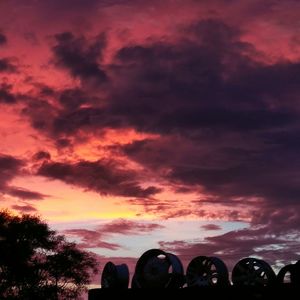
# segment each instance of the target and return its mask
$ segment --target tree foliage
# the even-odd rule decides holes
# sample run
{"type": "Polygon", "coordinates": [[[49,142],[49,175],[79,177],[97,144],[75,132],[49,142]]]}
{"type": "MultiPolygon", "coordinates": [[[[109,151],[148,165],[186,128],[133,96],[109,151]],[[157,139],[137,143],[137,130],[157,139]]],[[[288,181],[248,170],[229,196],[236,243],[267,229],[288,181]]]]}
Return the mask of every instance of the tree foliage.
{"type": "Polygon", "coordinates": [[[16,216],[7,211],[0,211],[0,299],[78,299],[90,281],[90,275],[96,272],[96,261],[90,253],[78,249],[74,243],[67,242],[64,237],[49,229],[48,225],[38,217],[29,215],[16,216]]]}

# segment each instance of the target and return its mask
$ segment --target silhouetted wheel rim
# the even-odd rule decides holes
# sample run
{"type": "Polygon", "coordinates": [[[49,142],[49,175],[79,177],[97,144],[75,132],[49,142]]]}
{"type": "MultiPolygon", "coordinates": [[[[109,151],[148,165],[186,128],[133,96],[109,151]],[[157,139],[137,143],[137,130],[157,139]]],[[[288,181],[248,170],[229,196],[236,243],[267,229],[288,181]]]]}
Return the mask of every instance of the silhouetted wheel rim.
{"type": "Polygon", "coordinates": [[[269,264],[262,260],[253,258],[246,258],[241,260],[237,263],[233,269],[232,274],[232,281],[234,285],[241,286],[265,286],[273,284],[276,280],[276,276],[269,264]]]}
{"type": "Polygon", "coordinates": [[[145,252],[140,258],[137,263],[135,271],[135,287],[144,288],[177,288],[182,286],[184,281],[183,278],[183,267],[178,257],[173,254],[164,252],[164,251],[157,249],[152,249],[145,252]]]}
{"type": "Polygon", "coordinates": [[[282,284],[287,283],[291,283],[292,278],[292,274],[294,266],[295,265],[290,264],[285,266],[279,271],[279,272],[277,276],[277,279],[278,283],[282,284]],[[285,280],[287,276],[288,273],[290,273],[290,277],[287,279],[290,279],[286,282],[285,280]]]}
{"type": "Polygon", "coordinates": [[[171,279],[169,282],[167,287],[170,288],[178,288],[182,287],[185,283],[184,269],[182,263],[179,258],[175,255],[171,253],[166,253],[167,258],[168,258],[171,263],[172,270],[171,279]]]}
{"type": "Polygon", "coordinates": [[[128,288],[129,280],[129,272],[128,267],[126,264],[116,265],[111,262],[108,262],[105,266],[103,270],[101,280],[101,284],[102,288],[114,288],[114,289],[118,288],[122,289],[126,289],[128,288]]]}
{"type": "Polygon", "coordinates": [[[300,285],[300,261],[298,261],[298,262],[294,264],[290,264],[283,267],[279,272],[277,276],[277,280],[279,284],[289,283],[293,285],[300,285]],[[290,275],[288,278],[288,273],[290,273],[290,275]]]}
{"type": "Polygon", "coordinates": [[[190,287],[214,286],[229,285],[228,272],[227,268],[225,264],[220,258],[214,257],[198,256],[192,260],[189,264],[187,268],[186,276],[187,284],[190,287]]]}
{"type": "Polygon", "coordinates": [[[291,280],[292,284],[297,284],[295,285],[300,286],[300,259],[299,262],[298,260],[294,266],[294,271],[291,277],[291,280]]]}
{"type": "Polygon", "coordinates": [[[135,273],[132,278],[131,284],[131,288],[133,289],[137,289],[140,288],[140,287],[136,279],[135,273]]]}

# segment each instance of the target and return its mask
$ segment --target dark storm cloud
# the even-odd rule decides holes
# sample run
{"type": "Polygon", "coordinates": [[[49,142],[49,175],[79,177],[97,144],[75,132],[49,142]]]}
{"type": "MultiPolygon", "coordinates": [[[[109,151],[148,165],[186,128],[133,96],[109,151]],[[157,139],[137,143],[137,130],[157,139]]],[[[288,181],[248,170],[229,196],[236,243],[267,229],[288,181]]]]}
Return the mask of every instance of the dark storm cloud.
{"type": "Polygon", "coordinates": [[[108,79],[106,73],[102,69],[99,63],[102,57],[102,52],[105,47],[106,43],[105,36],[103,35],[99,36],[94,42],[89,42],[83,37],[76,37],[70,32],[63,32],[65,33],[57,34],[55,37],[57,44],[53,47],[53,51],[55,55],[55,62],[56,66],[67,69],[73,75],[71,76],[77,77],[84,81],[91,81],[99,85],[107,81],[108,79]]]}
{"type": "MultiPolygon", "coordinates": [[[[113,64],[107,67],[110,71],[109,98],[105,105],[79,109],[80,104],[92,102],[79,90],[67,91],[59,98],[65,108],[54,121],[54,132],[70,134],[76,132],[79,128],[132,126],[143,131],[162,133],[183,133],[208,129],[221,133],[225,131],[235,131],[242,132],[272,129],[293,124],[297,119],[297,114],[289,108],[288,103],[293,101],[292,94],[298,91],[300,70],[298,64],[288,63],[281,63],[271,66],[257,63],[251,59],[256,53],[252,45],[239,41],[239,32],[218,20],[204,20],[188,27],[189,35],[184,31],[185,38],[179,39],[174,45],[163,42],[155,42],[149,45],[135,45],[124,47],[118,51],[113,64]],[[289,99],[286,99],[286,105],[271,110],[267,101],[280,102],[289,90],[289,99]]],[[[53,49],[57,64],[67,68],[73,76],[78,76],[83,79],[99,80],[105,72],[99,67],[97,60],[101,60],[104,43],[102,37],[91,43],[83,37],[76,38],[72,33],[64,33],[56,36],[57,44],[53,49]]]]}
{"type": "MultiPolygon", "coordinates": [[[[62,91],[57,99],[64,109],[56,113],[49,130],[53,136],[74,137],[79,130],[91,130],[95,129],[133,127],[137,130],[160,134],[161,138],[136,142],[125,146],[121,149],[125,155],[147,167],[170,182],[196,192],[202,190],[211,195],[210,202],[224,204],[224,199],[230,202],[234,198],[258,197],[270,202],[277,208],[284,200],[287,205],[298,205],[300,192],[298,179],[300,164],[298,153],[299,112],[298,108],[300,89],[300,64],[288,61],[266,64],[255,59],[260,55],[251,44],[240,41],[240,31],[218,20],[209,19],[196,22],[179,30],[183,36],[172,42],[149,42],[143,45],[133,44],[121,48],[116,54],[112,63],[104,68],[99,66],[105,47],[104,39],[99,37],[93,41],[67,33],[57,35],[53,51],[57,64],[68,69],[72,75],[85,79],[97,78],[102,82],[102,75],[109,72],[111,78],[107,84],[105,105],[92,98],[81,88],[62,91]]],[[[101,190],[97,184],[77,181],[82,186],[101,190]]],[[[128,195],[143,195],[139,187],[137,192],[125,192],[120,190],[115,194],[128,195]]],[[[67,177],[70,183],[75,182],[73,176],[67,177]]],[[[104,188],[104,192],[112,193],[109,188],[104,188]]]]}
{"type": "MultiPolygon", "coordinates": [[[[81,86],[51,93],[59,105],[59,110],[45,100],[46,106],[31,101],[26,110],[35,128],[45,132],[53,138],[58,148],[71,147],[79,132],[92,132],[99,129],[132,127],[139,131],[161,134],[159,139],[135,142],[120,148],[121,153],[147,167],[159,177],[167,180],[174,187],[196,192],[203,191],[209,195],[207,202],[224,205],[236,199],[259,198],[275,208],[282,207],[283,200],[286,206],[298,205],[300,192],[298,179],[300,168],[298,134],[300,130],[299,121],[300,63],[282,60],[272,64],[263,63],[264,57],[250,44],[242,41],[238,30],[218,20],[209,19],[200,21],[181,28],[177,39],[171,42],[161,41],[148,41],[144,44],[130,44],[119,49],[110,64],[101,65],[106,43],[104,35],[91,39],[68,32],[56,35],[56,44],[52,49],[56,65],[69,71],[71,75],[81,79],[81,86]],[[99,95],[105,99],[94,98],[99,95]],[[85,84],[92,82],[98,85],[85,84]]],[[[53,163],[43,165],[39,173],[45,176],[58,179],[103,193],[126,196],[147,197],[156,193],[157,188],[142,189],[135,175],[129,174],[129,184],[124,172],[114,168],[110,170],[100,162],[53,163]],[[97,181],[89,178],[102,178],[108,171],[108,179],[97,181]]],[[[169,215],[176,215],[175,211],[169,210],[169,215]]],[[[148,209],[158,205],[151,203],[148,209]]]]}
{"type": "Polygon", "coordinates": [[[239,40],[239,36],[234,29],[219,21],[213,20],[207,20],[198,23],[189,28],[190,34],[195,33],[193,38],[180,41],[174,46],[162,43],[158,43],[147,46],[132,46],[121,49],[116,57],[119,62],[116,66],[116,77],[121,76],[126,82],[121,89],[117,89],[113,92],[111,108],[113,113],[118,115],[132,125],[142,130],[151,131],[162,133],[190,131],[208,128],[219,131],[252,131],[285,126],[291,124],[297,119],[297,115],[285,106],[275,109],[269,109],[267,100],[280,101],[289,91],[291,99],[293,92],[299,92],[299,81],[300,69],[298,64],[288,63],[281,63],[271,66],[257,63],[250,58],[256,54],[252,46],[239,40]]]}
{"type": "Polygon", "coordinates": [[[106,40],[101,36],[91,41],[68,32],[56,35],[57,44],[53,48],[56,64],[69,70],[71,74],[84,80],[100,82],[106,81],[108,69],[110,74],[110,81],[107,86],[105,105],[91,99],[81,89],[67,90],[59,97],[60,103],[65,107],[54,120],[54,133],[72,134],[81,128],[106,127],[120,128],[126,126],[132,126],[143,131],[162,133],[181,133],[185,134],[201,130],[211,130],[219,134],[230,131],[245,132],[262,131],[292,125],[296,122],[298,115],[291,107],[297,99],[300,82],[300,64],[285,62],[268,65],[254,61],[257,54],[252,44],[241,42],[238,31],[218,20],[209,19],[198,22],[185,28],[182,33],[185,38],[180,38],[173,44],[165,42],[154,42],[149,44],[125,46],[118,51],[112,64],[102,68],[99,64],[103,55],[106,40]],[[92,104],[92,107],[80,107],[81,104],[92,104]]]}
{"type": "MultiPolygon", "coordinates": [[[[191,22],[192,13],[184,10],[170,31],[166,15],[169,9],[187,5],[191,10],[197,1],[150,1],[152,5],[139,0],[67,0],[39,1],[27,0],[17,6],[14,0],[10,7],[19,7],[15,17],[31,14],[32,24],[40,23],[42,27],[33,29],[36,35],[21,35],[34,43],[43,41],[44,33],[53,35],[54,30],[58,30],[52,41],[52,65],[69,73],[74,80],[58,82],[59,88],[34,85],[26,96],[15,93],[18,88],[7,84],[0,85],[0,105],[19,103],[24,116],[28,117],[33,128],[52,140],[59,153],[70,151],[73,155],[77,143],[84,147],[89,137],[101,139],[106,129],[133,129],[140,133],[156,133],[155,138],[124,145],[104,146],[99,151],[112,151],[141,165],[139,172],[127,170],[120,162],[102,160],[96,161],[53,162],[49,152],[41,151],[32,156],[33,168],[39,168],[37,174],[102,194],[129,197],[124,201],[139,206],[140,217],[144,212],[164,218],[195,217],[213,220],[240,221],[249,222],[250,228],[195,241],[160,242],[165,250],[175,250],[187,260],[197,255],[219,255],[232,266],[240,258],[251,255],[262,256],[272,262],[276,260],[299,259],[300,197],[300,112],[299,108],[300,84],[300,63],[295,60],[299,44],[296,26],[300,16],[288,6],[296,5],[294,0],[281,1],[235,0],[203,0],[199,6],[199,19],[205,15],[217,15],[224,20],[210,19],[191,22]],[[156,199],[152,197],[161,190],[142,184],[149,179],[162,184],[175,193],[168,199],[156,199]],[[130,16],[128,7],[112,9],[102,9],[117,4],[129,5],[140,2],[142,7],[134,7],[133,12],[138,18],[130,16]],[[157,22],[149,31],[147,20],[152,20],[153,13],[149,14],[151,7],[151,12],[157,13],[157,22]],[[93,30],[108,30],[107,34],[91,38],[93,30]],[[160,38],[151,37],[152,29],[159,31],[160,38]],[[146,20],[139,28],[139,12],[146,20]],[[127,32],[123,37],[114,31],[123,30],[127,32]],[[59,33],[62,27],[75,31],[59,33]],[[187,198],[182,199],[178,193],[186,193],[187,198]],[[56,23],[49,27],[49,20],[56,23]],[[265,54],[256,49],[264,49],[265,54]],[[85,37],[83,31],[89,31],[85,37]]],[[[133,223],[127,220],[116,220],[93,230],[71,229],[66,233],[81,239],[81,248],[97,247],[118,251],[122,246],[104,239],[116,234],[147,234],[160,227],[156,224],[133,223]]],[[[0,156],[0,191],[22,200],[42,200],[46,195],[8,185],[21,171],[24,162],[12,157],[0,156]]],[[[12,60],[0,58],[0,72],[19,72],[12,60]]],[[[12,207],[20,211],[34,211],[34,207],[23,203],[12,207]]],[[[200,230],[219,230],[216,224],[206,224],[200,230]]],[[[0,48],[7,43],[6,35],[0,33],[0,48]]],[[[9,13],[7,19],[13,19],[9,13]]]]}
{"type": "Polygon", "coordinates": [[[204,191],[213,197],[199,201],[199,205],[206,203],[212,204],[235,205],[254,204],[245,200],[232,202],[231,199],[253,197],[262,198],[277,207],[281,207],[284,202],[285,206],[292,205],[299,205],[299,198],[300,192],[298,179],[299,175],[300,161],[298,157],[299,148],[291,145],[291,140],[282,138],[283,132],[272,133],[272,138],[276,137],[273,144],[266,143],[263,137],[249,135],[248,140],[236,135],[231,136],[228,132],[216,140],[214,136],[199,135],[197,140],[191,141],[186,138],[171,138],[138,142],[128,145],[123,148],[125,152],[129,157],[160,174],[174,183],[193,187],[194,191],[204,191]],[[169,173],[164,173],[167,168],[169,173]]]}
{"type": "Polygon", "coordinates": [[[119,62],[116,72],[127,80],[122,90],[115,91],[111,106],[114,116],[119,115],[123,122],[142,130],[160,133],[163,137],[159,139],[134,142],[122,148],[126,155],[144,165],[149,167],[170,180],[203,191],[214,196],[214,204],[223,203],[235,197],[259,197],[273,203],[274,207],[281,207],[283,202],[287,205],[298,205],[300,192],[298,179],[300,163],[298,152],[299,112],[298,108],[300,89],[300,64],[288,61],[278,62],[272,65],[255,61],[256,53],[252,46],[239,40],[239,32],[219,21],[207,20],[191,25],[184,42],[180,40],[174,48],[162,43],[148,46],[132,46],[121,49],[117,55],[119,62]]]}
{"type": "Polygon", "coordinates": [[[0,72],[13,73],[15,73],[17,71],[17,67],[10,61],[12,60],[7,58],[3,58],[1,59],[0,57],[0,72]]]}
{"type": "Polygon", "coordinates": [[[72,164],[55,162],[45,162],[38,171],[38,174],[49,178],[61,180],[67,183],[79,186],[106,195],[115,195],[127,197],[149,197],[159,192],[161,190],[153,186],[150,186],[146,188],[142,188],[139,183],[137,174],[133,171],[120,168],[120,165],[113,161],[103,160],[99,160],[94,162],[86,161],[81,161],[72,164]]]}
{"type": "MultiPolygon", "coordinates": [[[[254,161],[255,165],[251,165],[251,162],[242,164],[236,167],[196,168],[174,167],[171,178],[181,180],[186,183],[195,184],[199,183],[205,187],[208,192],[212,192],[222,196],[223,197],[251,196],[264,197],[278,202],[285,201],[290,204],[295,204],[299,203],[299,193],[300,191],[298,183],[292,176],[294,173],[298,174],[299,163],[297,162],[296,166],[279,165],[270,167],[261,165],[265,162],[264,156],[258,161],[254,161]],[[279,174],[280,167],[282,167],[281,172],[279,174]]],[[[275,163],[275,161],[268,161],[271,163],[275,163]]]]}

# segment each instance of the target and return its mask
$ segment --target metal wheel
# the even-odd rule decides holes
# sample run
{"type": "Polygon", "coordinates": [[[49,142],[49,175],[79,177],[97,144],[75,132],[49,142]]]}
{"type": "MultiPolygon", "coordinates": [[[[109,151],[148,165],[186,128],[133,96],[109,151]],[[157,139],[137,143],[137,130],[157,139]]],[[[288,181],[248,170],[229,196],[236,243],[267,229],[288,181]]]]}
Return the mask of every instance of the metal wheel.
{"type": "Polygon", "coordinates": [[[152,249],[147,251],[141,256],[136,265],[135,272],[135,283],[136,287],[143,288],[180,288],[183,284],[183,268],[181,263],[177,256],[163,251],[158,249],[152,249]]]}
{"type": "Polygon", "coordinates": [[[294,284],[298,286],[300,286],[300,260],[299,260],[295,263],[294,268],[294,272],[293,272],[291,280],[292,284],[294,284]]]}
{"type": "Polygon", "coordinates": [[[299,285],[300,283],[300,261],[299,261],[295,264],[290,264],[283,267],[279,272],[277,276],[277,280],[279,284],[289,283],[290,284],[295,285],[299,285]]]}
{"type": "Polygon", "coordinates": [[[288,264],[290,265],[287,265],[282,268],[281,269],[277,275],[277,279],[278,283],[282,284],[287,283],[291,283],[292,278],[292,274],[294,267],[294,265],[292,264],[288,264]]]}
{"type": "Polygon", "coordinates": [[[216,286],[222,286],[229,285],[229,277],[227,268],[225,264],[220,258],[214,257],[198,256],[192,260],[189,264],[187,268],[186,274],[186,278],[188,287],[216,286]]]}
{"type": "Polygon", "coordinates": [[[276,280],[276,276],[273,270],[268,263],[262,260],[253,258],[246,258],[241,260],[237,263],[233,269],[232,274],[232,281],[234,285],[239,286],[263,286],[272,285],[276,280]]]}
{"type": "Polygon", "coordinates": [[[101,286],[102,288],[121,289],[126,289],[128,288],[129,280],[129,272],[128,267],[126,264],[116,265],[111,262],[107,262],[105,266],[102,273],[101,282],[101,286]]]}
{"type": "Polygon", "coordinates": [[[135,274],[134,274],[131,281],[131,289],[136,289],[140,288],[140,287],[136,279],[136,278],[135,274]]]}
{"type": "Polygon", "coordinates": [[[168,288],[181,288],[185,283],[184,269],[182,263],[179,258],[175,255],[171,253],[166,253],[166,255],[170,262],[171,263],[172,273],[171,275],[172,279],[169,283],[168,288]]]}

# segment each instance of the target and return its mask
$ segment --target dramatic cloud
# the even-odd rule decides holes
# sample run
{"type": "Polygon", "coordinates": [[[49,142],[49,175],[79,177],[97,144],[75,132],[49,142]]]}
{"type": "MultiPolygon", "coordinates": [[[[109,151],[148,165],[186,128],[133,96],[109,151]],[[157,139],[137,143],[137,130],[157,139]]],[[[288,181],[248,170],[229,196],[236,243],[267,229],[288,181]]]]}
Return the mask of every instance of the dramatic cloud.
{"type": "Polygon", "coordinates": [[[204,219],[206,224],[198,230],[206,233],[203,239],[182,240],[173,236],[160,244],[168,249],[175,249],[185,257],[206,254],[221,255],[232,261],[240,257],[253,254],[269,258],[277,251],[279,259],[294,259],[298,254],[300,197],[300,122],[300,58],[299,1],[255,0],[180,0],[150,1],[108,0],[102,1],[90,0],[16,1],[0,2],[0,71],[4,81],[0,85],[0,137],[3,142],[0,151],[12,156],[0,155],[0,187],[4,204],[19,211],[32,210],[24,200],[39,200],[39,212],[52,219],[74,218],[87,220],[115,215],[126,218],[105,224],[100,228],[81,228],[68,232],[86,247],[125,251],[114,239],[117,234],[137,235],[159,229],[158,224],[140,223],[131,224],[127,217],[175,219],[204,219]],[[238,231],[228,221],[244,222],[248,228],[238,231]],[[86,191],[92,191],[107,196],[90,200],[95,195],[86,191]],[[214,236],[227,228],[232,228],[232,232],[214,236]],[[49,197],[52,189],[62,194],[49,197]],[[74,206],[64,204],[69,202],[74,198],[74,206]],[[31,191],[31,185],[36,187],[39,192],[31,191]],[[30,181],[24,177],[31,173],[30,181]]]}
{"type": "MultiPolygon", "coordinates": [[[[132,126],[143,131],[166,133],[174,132],[188,134],[205,130],[211,130],[217,135],[233,132],[250,133],[256,131],[270,130],[292,126],[297,118],[297,114],[289,108],[288,104],[299,90],[299,67],[298,63],[280,62],[271,66],[255,61],[255,50],[253,46],[240,40],[239,31],[218,20],[210,19],[201,21],[187,27],[182,34],[190,33],[174,43],[156,42],[151,44],[127,46],[118,51],[113,62],[109,67],[111,80],[108,102],[98,104],[90,102],[93,107],[77,108],[80,104],[87,103],[87,97],[80,90],[68,91],[59,98],[67,106],[54,121],[55,132],[73,133],[80,128],[91,128],[132,126]],[[272,102],[278,102],[284,98],[289,90],[289,98],[286,103],[271,108],[272,102]]],[[[56,36],[57,44],[53,49],[57,64],[68,69],[72,75],[85,79],[104,81],[104,71],[99,66],[97,60],[101,60],[104,44],[103,37],[97,37],[94,43],[83,37],[76,38],[72,33],[64,33],[56,36]]]]}
{"type": "Polygon", "coordinates": [[[267,101],[283,100],[288,90],[292,94],[286,101],[292,100],[293,92],[299,92],[299,65],[291,63],[281,63],[271,66],[257,63],[251,59],[253,50],[251,45],[241,42],[234,30],[221,22],[216,20],[201,21],[194,26],[195,38],[189,41],[179,41],[175,46],[162,43],[145,46],[126,47],[120,50],[117,55],[119,63],[116,68],[116,77],[122,76],[126,82],[121,89],[115,89],[112,98],[112,112],[130,124],[142,130],[163,133],[183,133],[210,129],[216,134],[222,134],[228,132],[252,132],[285,127],[293,124],[297,117],[293,111],[284,106],[269,108],[267,101]]]}
{"type": "MultiPolygon", "coordinates": [[[[55,44],[52,48],[55,65],[65,69],[82,81],[79,87],[55,91],[46,94],[53,100],[29,101],[23,112],[31,118],[33,126],[51,136],[59,149],[68,148],[79,133],[111,128],[134,127],[137,131],[161,134],[159,138],[130,143],[119,150],[123,155],[147,167],[160,178],[175,186],[182,186],[189,191],[204,192],[209,196],[198,204],[208,203],[225,205],[236,198],[257,198],[271,202],[275,209],[284,199],[288,205],[298,205],[299,187],[296,179],[298,171],[297,145],[293,142],[300,129],[297,124],[299,113],[295,106],[299,92],[300,67],[298,62],[284,60],[271,63],[265,61],[264,55],[256,50],[254,45],[242,39],[242,31],[220,19],[209,18],[181,25],[175,40],[155,41],[126,45],[117,50],[110,63],[101,64],[108,41],[104,34],[92,38],[67,32],[55,35],[55,44]],[[100,101],[98,88],[105,82],[105,92],[100,101]],[[287,154],[279,160],[278,155],[283,152],[287,154]],[[97,88],[86,83],[97,83],[97,88]]],[[[143,198],[156,194],[159,190],[154,187],[142,188],[136,175],[102,161],[92,162],[81,161],[70,164],[49,162],[41,167],[38,174],[109,195],[117,195],[143,198]]],[[[6,102],[15,100],[6,86],[4,98],[6,102]]],[[[173,211],[170,215],[183,215],[173,211]]],[[[190,209],[180,209],[184,214],[190,209]]]]}
{"type": "Polygon", "coordinates": [[[42,165],[38,171],[38,174],[52,179],[58,179],[70,184],[75,185],[107,195],[117,195],[127,197],[141,197],[139,198],[149,197],[159,192],[161,190],[153,186],[150,186],[146,188],[142,188],[139,184],[136,172],[120,168],[113,160],[99,160],[94,162],[82,161],[73,164],[54,162],[47,162],[42,165]]]}

